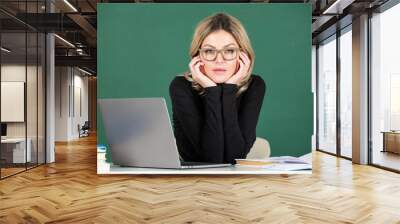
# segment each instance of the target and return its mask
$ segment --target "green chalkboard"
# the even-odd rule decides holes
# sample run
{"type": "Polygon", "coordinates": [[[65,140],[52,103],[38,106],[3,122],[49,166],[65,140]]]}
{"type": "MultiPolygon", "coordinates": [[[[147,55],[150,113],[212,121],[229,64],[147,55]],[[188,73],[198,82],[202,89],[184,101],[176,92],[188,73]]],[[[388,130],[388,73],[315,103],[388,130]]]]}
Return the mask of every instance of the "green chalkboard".
{"type": "MultiPolygon", "coordinates": [[[[187,70],[189,61],[189,48],[194,29],[200,20],[217,12],[226,12],[238,18],[246,28],[255,51],[256,58],[253,73],[262,76],[266,83],[266,93],[257,128],[257,136],[265,138],[269,141],[273,156],[287,155],[298,156],[311,152],[311,139],[313,128],[313,99],[311,88],[311,4],[235,4],[205,4],[201,3],[179,4],[110,4],[104,3],[98,5],[98,98],[163,97],[167,100],[168,109],[171,115],[171,104],[168,92],[169,83],[175,76],[187,70]]],[[[103,128],[101,115],[98,110],[98,144],[107,144],[103,128]]]]}

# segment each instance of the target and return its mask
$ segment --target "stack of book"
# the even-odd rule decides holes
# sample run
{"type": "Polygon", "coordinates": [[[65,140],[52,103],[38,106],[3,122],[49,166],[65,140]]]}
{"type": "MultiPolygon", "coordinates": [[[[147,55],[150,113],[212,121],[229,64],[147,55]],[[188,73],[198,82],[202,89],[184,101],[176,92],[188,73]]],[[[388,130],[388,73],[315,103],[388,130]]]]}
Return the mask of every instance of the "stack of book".
{"type": "Polygon", "coordinates": [[[97,159],[100,160],[104,160],[105,162],[106,158],[106,146],[104,145],[98,145],[97,148],[97,159]]]}
{"type": "Polygon", "coordinates": [[[106,146],[102,145],[98,145],[97,148],[97,173],[100,174],[104,174],[108,172],[109,172],[110,166],[110,165],[106,160],[106,146]]]}
{"type": "Polygon", "coordinates": [[[312,165],[305,161],[301,159],[296,157],[286,156],[283,156],[279,157],[271,157],[267,159],[236,159],[236,165],[239,166],[243,166],[260,167],[271,170],[289,171],[302,170],[310,170],[312,169],[312,165]]]}

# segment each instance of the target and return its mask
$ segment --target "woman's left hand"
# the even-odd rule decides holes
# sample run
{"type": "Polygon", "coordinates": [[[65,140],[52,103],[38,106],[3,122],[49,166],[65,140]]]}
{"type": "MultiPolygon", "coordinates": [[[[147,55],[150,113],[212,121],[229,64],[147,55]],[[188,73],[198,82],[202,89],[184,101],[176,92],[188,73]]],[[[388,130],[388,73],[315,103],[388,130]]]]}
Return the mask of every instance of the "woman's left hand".
{"type": "Polygon", "coordinates": [[[225,83],[230,84],[234,84],[238,85],[242,79],[246,76],[249,70],[251,63],[251,62],[247,54],[242,51],[241,50],[239,57],[239,68],[237,72],[228,79],[225,83]]]}

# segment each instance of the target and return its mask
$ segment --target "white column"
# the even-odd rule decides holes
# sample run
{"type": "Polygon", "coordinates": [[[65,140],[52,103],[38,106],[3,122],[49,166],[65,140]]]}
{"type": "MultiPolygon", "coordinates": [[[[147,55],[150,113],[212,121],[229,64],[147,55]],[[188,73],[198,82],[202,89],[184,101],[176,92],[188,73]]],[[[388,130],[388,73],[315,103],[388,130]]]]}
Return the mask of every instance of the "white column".
{"type": "Polygon", "coordinates": [[[314,45],[312,45],[312,69],[311,67],[312,74],[311,83],[313,98],[313,134],[311,138],[312,144],[312,151],[315,151],[316,149],[316,115],[316,91],[317,89],[316,86],[316,46],[314,45]]]}
{"type": "Polygon", "coordinates": [[[353,97],[352,102],[352,162],[359,164],[368,164],[368,60],[368,16],[365,14],[357,18],[353,19],[352,28],[352,65],[353,63],[352,70],[352,93],[353,97]]]}
{"type": "MultiPolygon", "coordinates": [[[[47,103],[46,110],[46,163],[50,163],[55,162],[55,147],[54,143],[55,127],[55,49],[54,34],[50,33],[46,35],[46,63],[47,61],[46,70],[46,105],[47,103]]],[[[48,8],[47,12],[53,12],[54,8],[53,4],[48,0],[46,6],[48,8]]]]}

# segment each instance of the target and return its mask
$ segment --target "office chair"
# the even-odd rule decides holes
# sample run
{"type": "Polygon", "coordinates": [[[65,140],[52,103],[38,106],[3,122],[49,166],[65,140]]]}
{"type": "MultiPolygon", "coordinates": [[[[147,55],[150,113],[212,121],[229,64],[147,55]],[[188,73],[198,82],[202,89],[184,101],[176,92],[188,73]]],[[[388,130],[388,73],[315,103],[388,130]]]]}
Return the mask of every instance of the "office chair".
{"type": "Polygon", "coordinates": [[[89,121],[85,121],[84,125],[81,128],[79,124],[78,123],[79,138],[82,137],[87,137],[89,135],[88,132],[90,128],[89,121]]]}

